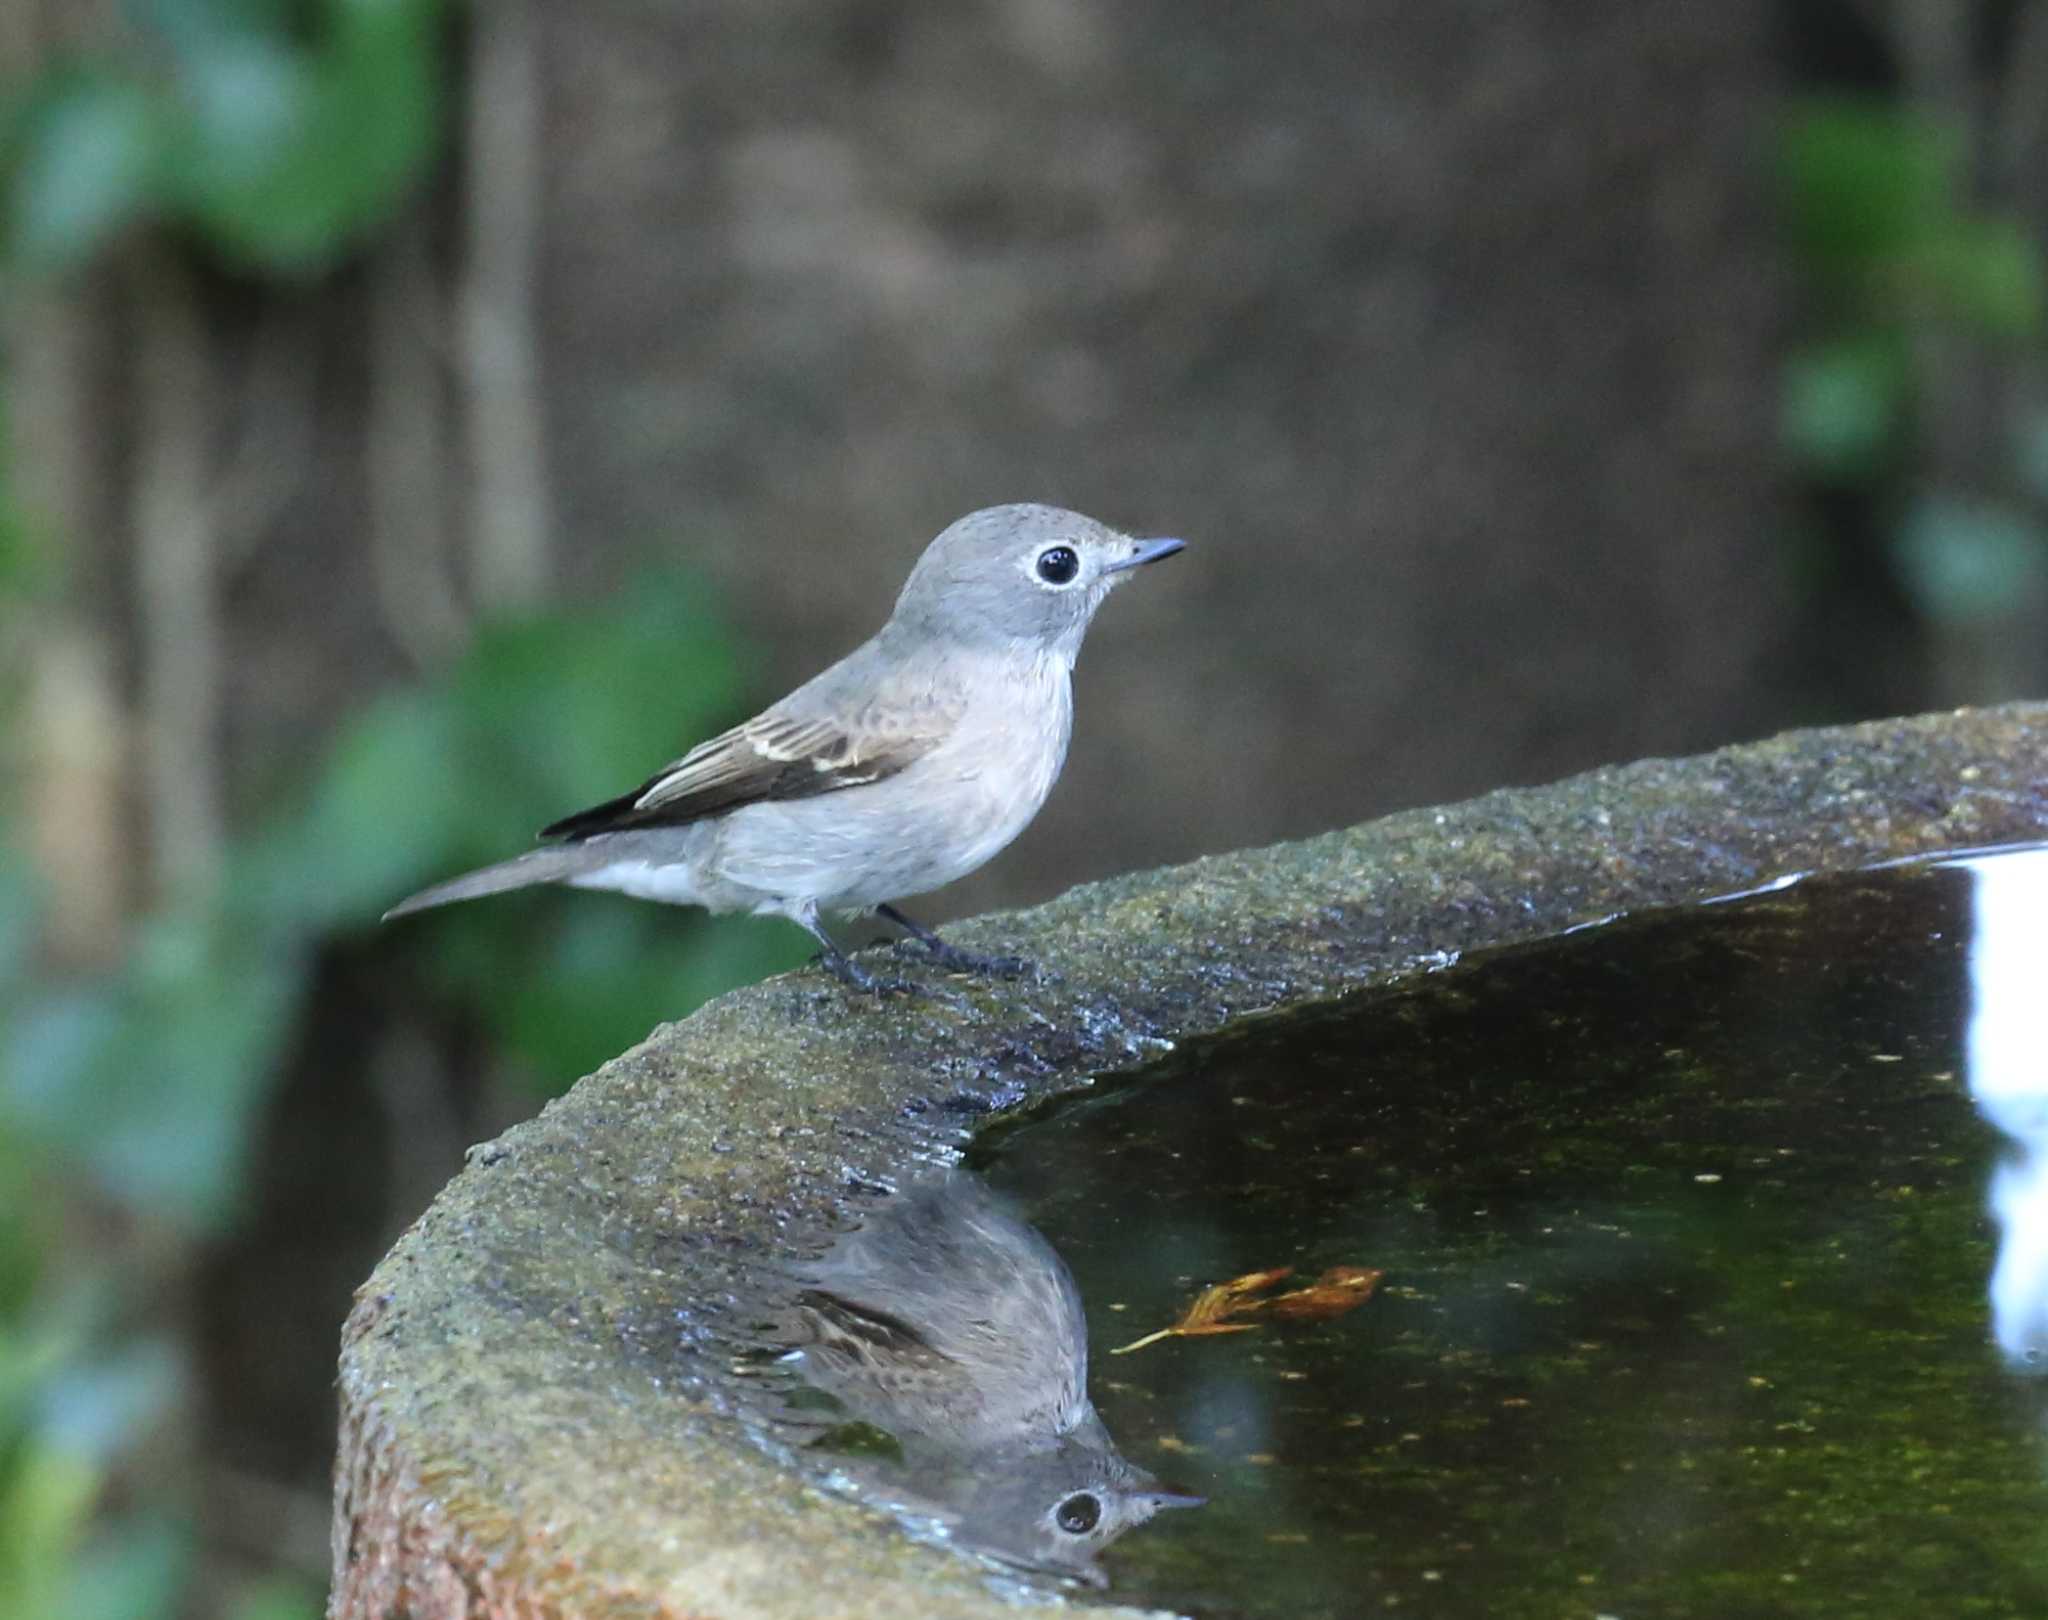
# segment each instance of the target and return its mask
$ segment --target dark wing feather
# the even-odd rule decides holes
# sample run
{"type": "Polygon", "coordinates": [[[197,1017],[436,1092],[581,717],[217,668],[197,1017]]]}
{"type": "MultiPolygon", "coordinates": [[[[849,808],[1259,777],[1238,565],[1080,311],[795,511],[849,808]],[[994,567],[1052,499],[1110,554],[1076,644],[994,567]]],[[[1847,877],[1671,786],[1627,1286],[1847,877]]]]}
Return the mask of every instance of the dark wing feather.
{"type": "Polygon", "coordinates": [[[957,716],[957,705],[938,702],[928,692],[920,703],[873,703],[854,721],[804,717],[784,709],[772,710],[699,746],[630,793],[557,821],[543,830],[541,837],[576,841],[612,831],[687,824],[755,802],[803,798],[883,780],[906,768],[940,742],[957,716]]]}
{"type": "Polygon", "coordinates": [[[798,1296],[800,1305],[808,1309],[809,1323],[819,1342],[866,1361],[878,1355],[898,1360],[901,1364],[946,1362],[951,1360],[912,1324],[900,1316],[877,1307],[862,1304],[825,1289],[806,1289],[798,1296]]]}

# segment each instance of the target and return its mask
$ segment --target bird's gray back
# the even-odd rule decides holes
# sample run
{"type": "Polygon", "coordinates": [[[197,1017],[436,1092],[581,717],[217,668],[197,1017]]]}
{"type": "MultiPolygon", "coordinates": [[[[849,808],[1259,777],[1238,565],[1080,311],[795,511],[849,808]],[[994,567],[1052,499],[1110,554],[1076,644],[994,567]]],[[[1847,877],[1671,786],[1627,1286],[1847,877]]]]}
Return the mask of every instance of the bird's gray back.
{"type": "MultiPolygon", "coordinates": [[[[884,1357],[897,1381],[855,1392],[878,1399],[880,1426],[943,1435],[948,1444],[967,1448],[1024,1441],[1044,1444],[1087,1425],[1094,1415],[1086,1397],[1086,1329],[1079,1293],[1064,1263],[1039,1234],[969,1177],[956,1177],[900,1195],[804,1274],[809,1286],[862,1312],[913,1329],[920,1354],[884,1357]]],[[[866,1368],[849,1375],[873,1380],[866,1368]]]]}

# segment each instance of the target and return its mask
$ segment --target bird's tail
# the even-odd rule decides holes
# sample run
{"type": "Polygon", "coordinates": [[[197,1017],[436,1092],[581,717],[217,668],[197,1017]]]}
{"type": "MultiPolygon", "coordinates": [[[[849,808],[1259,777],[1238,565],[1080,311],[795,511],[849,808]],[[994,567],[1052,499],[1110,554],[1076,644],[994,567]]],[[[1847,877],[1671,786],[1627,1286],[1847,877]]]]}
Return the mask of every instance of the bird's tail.
{"type": "Polygon", "coordinates": [[[567,845],[536,849],[512,859],[466,873],[415,893],[383,914],[384,922],[421,910],[488,895],[572,878],[594,864],[587,846],[567,845]]]}

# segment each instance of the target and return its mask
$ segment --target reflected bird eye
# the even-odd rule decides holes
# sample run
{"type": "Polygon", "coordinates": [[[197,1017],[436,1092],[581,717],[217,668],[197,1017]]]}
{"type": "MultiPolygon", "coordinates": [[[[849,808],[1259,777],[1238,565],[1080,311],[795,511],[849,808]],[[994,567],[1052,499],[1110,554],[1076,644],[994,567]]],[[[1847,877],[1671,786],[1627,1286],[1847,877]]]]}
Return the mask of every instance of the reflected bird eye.
{"type": "Polygon", "coordinates": [[[1060,1503],[1055,1513],[1055,1521],[1061,1530],[1073,1534],[1085,1534],[1098,1524],[1101,1514],[1101,1505],[1094,1495],[1082,1492],[1070,1496],[1060,1503]]]}

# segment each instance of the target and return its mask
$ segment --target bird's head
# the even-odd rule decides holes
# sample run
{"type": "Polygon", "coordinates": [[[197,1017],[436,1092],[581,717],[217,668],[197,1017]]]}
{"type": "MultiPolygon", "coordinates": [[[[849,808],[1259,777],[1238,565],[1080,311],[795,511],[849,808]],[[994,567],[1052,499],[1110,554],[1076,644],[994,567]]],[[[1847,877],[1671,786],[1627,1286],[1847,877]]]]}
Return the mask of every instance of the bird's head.
{"type": "Polygon", "coordinates": [[[1154,1476],[1121,1455],[1092,1414],[1080,1432],[1043,1447],[972,1454],[920,1481],[941,1504],[940,1515],[959,1544],[1021,1568],[1055,1572],[1099,1586],[1105,1583],[1095,1559],[1113,1541],[1167,1509],[1200,1507],[1205,1499],[1161,1486],[1154,1476]]]}
{"type": "Polygon", "coordinates": [[[1075,512],[1038,504],[1014,504],[980,510],[956,521],[928,545],[900,595],[891,624],[956,643],[1007,646],[1058,654],[1071,664],[1095,611],[1111,590],[1144,566],[1184,549],[1180,539],[1135,539],[1075,512]]]}

